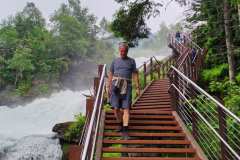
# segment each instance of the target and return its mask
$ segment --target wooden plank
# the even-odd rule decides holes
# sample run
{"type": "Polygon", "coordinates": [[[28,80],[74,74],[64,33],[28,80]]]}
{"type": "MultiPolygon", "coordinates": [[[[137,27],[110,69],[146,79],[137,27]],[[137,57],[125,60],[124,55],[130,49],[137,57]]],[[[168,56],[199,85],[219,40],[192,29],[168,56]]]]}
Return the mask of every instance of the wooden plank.
{"type": "Polygon", "coordinates": [[[100,160],[201,160],[197,158],[186,158],[188,157],[180,158],[172,158],[174,157],[170,158],[172,157],[167,158],[161,157],[113,157],[115,158],[109,157],[105,157],[107,158],[103,158],[100,160]]]}
{"type": "Polygon", "coordinates": [[[137,110],[142,109],[173,109],[169,106],[134,106],[131,108],[137,110]]]}
{"type": "Polygon", "coordinates": [[[102,151],[104,152],[108,152],[119,153],[117,152],[124,153],[174,153],[191,154],[195,153],[195,149],[189,148],[134,148],[130,147],[132,148],[122,147],[104,147],[102,151]]]}
{"type": "MultiPolygon", "coordinates": [[[[174,116],[166,116],[152,115],[130,115],[130,119],[174,119],[174,116]]],[[[106,115],[106,119],[113,119],[111,118],[115,119],[115,116],[113,115],[106,115]]]]}
{"type": "MultiPolygon", "coordinates": [[[[141,121],[135,120],[130,120],[129,124],[131,125],[136,124],[148,125],[146,124],[150,125],[150,124],[154,125],[176,125],[178,124],[177,121],[160,121],[144,120],[139,120],[141,121]]],[[[105,120],[105,124],[115,124],[120,125],[118,124],[120,123],[115,120],[105,120]]]]}
{"type": "Polygon", "coordinates": [[[150,102],[147,101],[143,102],[139,102],[141,103],[137,102],[134,106],[147,106],[152,105],[150,106],[157,105],[167,105],[171,106],[171,102],[150,102]]]}
{"type": "MultiPolygon", "coordinates": [[[[130,110],[130,114],[148,114],[163,115],[172,115],[172,112],[171,111],[167,111],[155,110],[130,110]]],[[[114,114],[114,111],[110,110],[112,111],[107,111],[106,114],[114,114]]]]}
{"type": "MultiPolygon", "coordinates": [[[[170,138],[179,137],[184,138],[185,136],[185,134],[183,133],[152,133],[136,132],[128,132],[128,136],[133,137],[172,137],[170,138]]],[[[114,132],[104,132],[104,136],[115,137],[121,137],[122,135],[122,133],[114,132]]]]}
{"type": "MultiPolygon", "coordinates": [[[[181,128],[178,126],[128,126],[128,129],[131,130],[154,130],[169,131],[181,131],[181,128]]],[[[105,129],[110,130],[108,129],[116,130],[114,129],[119,129],[122,127],[118,126],[110,125],[105,125],[105,129]]]]}
{"type": "Polygon", "coordinates": [[[103,143],[108,144],[154,144],[169,145],[189,145],[191,144],[190,141],[184,140],[113,140],[105,139],[104,138],[103,143]]]}

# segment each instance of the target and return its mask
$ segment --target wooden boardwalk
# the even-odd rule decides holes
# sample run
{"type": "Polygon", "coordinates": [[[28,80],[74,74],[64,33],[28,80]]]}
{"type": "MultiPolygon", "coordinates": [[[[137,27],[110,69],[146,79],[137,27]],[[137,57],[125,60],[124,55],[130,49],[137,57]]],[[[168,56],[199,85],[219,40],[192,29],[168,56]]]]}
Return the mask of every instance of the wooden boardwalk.
{"type": "Polygon", "coordinates": [[[168,92],[170,83],[168,79],[154,81],[148,86],[140,97],[133,105],[130,112],[130,122],[129,126],[128,139],[124,139],[121,132],[115,131],[120,128],[114,116],[113,111],[108,111],[105,116],[104,127],[101,151],[101,159],[104,160],[187,160],[200,160],[196,150],[193,146],[191,142],[173,113],[170,94],[168,92]],[[117,156],[119,157],[111,156],[115,154],[104,154],[106,153],[122,153],[117,156]]]}

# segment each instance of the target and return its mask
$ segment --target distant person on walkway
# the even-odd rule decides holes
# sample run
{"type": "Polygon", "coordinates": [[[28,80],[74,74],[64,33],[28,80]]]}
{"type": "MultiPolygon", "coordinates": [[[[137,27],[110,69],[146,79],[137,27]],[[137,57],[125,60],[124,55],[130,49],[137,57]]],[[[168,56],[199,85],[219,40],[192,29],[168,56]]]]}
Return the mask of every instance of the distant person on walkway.
{"type": "Polygon", "coordinates": [[[197,55],[197,52],[195,48],[193,48],[191,52],[191,56],[192,62],[193,64],[195,60],[197,55]]]}
{"type": "Polygon", "coordinates": [[[178,31],[177,30],[175,37],[178,42],[181,42],[181,33],[178,31]]]}
{"type": "Polygon", "coordinates": [[[110,102],[112,107],[113,107],[117,122],[120,123],[121,128],[120,131],[124,133],[122,134],[127,136],[128,127],[129,123],[129,110],[131,106],[132,102],[132,78],[134,79],[136,86],[137,90],[137,95],[139,95],[140,94],[138,70],[137,69],[135,60],[129,57],[128,56],[128,50],[129,48],[127,43],[123,42],[119,44],[119,57],[114,60],[113,61],[110,68],[109,79],[109,84],[110,102]]]}

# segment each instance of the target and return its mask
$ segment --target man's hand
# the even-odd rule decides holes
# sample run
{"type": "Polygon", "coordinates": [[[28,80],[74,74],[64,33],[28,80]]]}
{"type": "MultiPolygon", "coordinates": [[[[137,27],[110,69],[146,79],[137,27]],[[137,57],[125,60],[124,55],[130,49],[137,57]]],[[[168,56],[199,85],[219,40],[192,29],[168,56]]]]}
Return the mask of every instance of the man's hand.
{"type": "Polygon", "coordinates": [[[141,92],[140,88],[138,86],[136,89],[136,93],[137,97],[140,96],[141,92]]]}
{"type": "Polygon", "coordinates": [[[139,80],[139,76],[138,72],[137,72],[133,74],[133,78],[135,83],[136,89],[136,95],[139,96],[140,96],[141,91],[140,90],[139,80]]]}
{"type": "Polygon", "coordinates": [[[110,71],[108,81],[108,95],[110,99],[112,92],[111,94],[112,81],[113,75],[110,71]]]}

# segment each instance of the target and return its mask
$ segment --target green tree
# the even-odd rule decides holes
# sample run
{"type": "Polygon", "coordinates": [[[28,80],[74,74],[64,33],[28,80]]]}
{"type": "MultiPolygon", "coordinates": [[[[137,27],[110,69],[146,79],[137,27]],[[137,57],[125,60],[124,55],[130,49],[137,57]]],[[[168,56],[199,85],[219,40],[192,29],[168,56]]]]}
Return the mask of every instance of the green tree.
{"type": "Polygon", "coordinates": [[[45,22],[44,18],[43,18],[41,13],[38,8],[36,8],[35,4],[31,2],[28,2],[26,6],[23,10],[22,12],[17,13],[17,14],[14,20],[14,24],[18,33],[19,38],[23,38],[27,36],[34,28],[34,27],[38,27],[42,28],[45,26],[45,22]]]}
{"type": "Polygon", "coordinates": [[[9,68],[15,71],[15,85],[21,80],[28,77],[26,76],[32,73],[31,72],[34,70],[34,67],[32,63],[31,49],[27,48],[17,48],[14,55],[12,59],[10,59],[8,63],[9,63],[9,68]]]}

